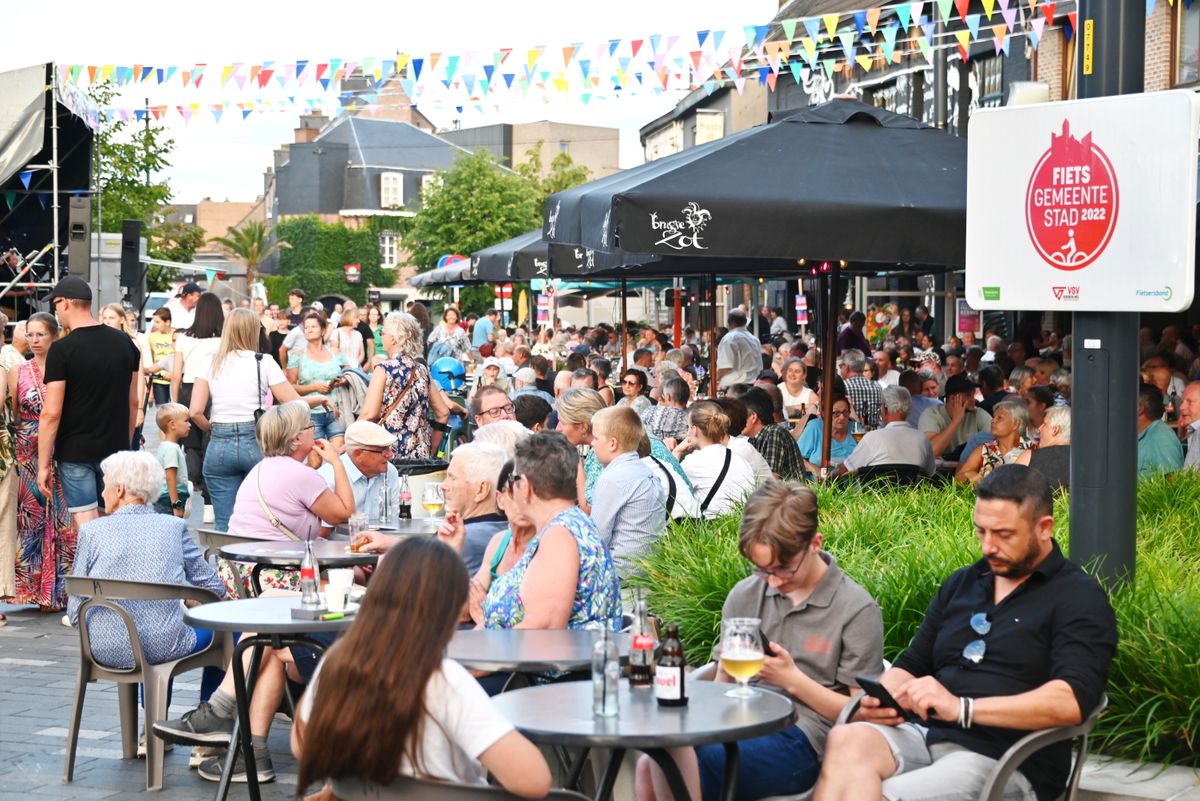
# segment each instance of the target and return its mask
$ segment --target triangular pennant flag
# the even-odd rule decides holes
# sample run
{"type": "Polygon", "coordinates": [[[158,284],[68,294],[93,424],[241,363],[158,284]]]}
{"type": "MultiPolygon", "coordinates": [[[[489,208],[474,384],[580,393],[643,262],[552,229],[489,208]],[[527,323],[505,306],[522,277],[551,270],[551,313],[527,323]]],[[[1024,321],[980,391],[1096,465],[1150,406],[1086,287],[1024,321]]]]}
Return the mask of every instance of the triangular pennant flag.
{"type": "Polygon", "coordinates": [[[195,64],[193,71],[193,85],[198,89],[205,73],[206,64],[195,64]]]}
{"type": "Polygon", "coordinates": [[[622,40],[620,39],[610,39],[608,45],[608,53],[610,57],[614,55],[620,44],[622,40]]]}
{"type": "Polygon", "coordinates": [[[957,10],[960,18],[965,20],[969,10],[971,0],[954,0],[954,4],[957,10]]]}
{"type": "Polygon", "coordinates": [[[936,21],[931,21],[927,22],[922,22],[920,25],[926,39],[931,43],[934,41],[937,25],[936,21]]]}
{"type": "Polygon", "coordinates": [[[13,191],[5,191],[3,195],[5,202],[8,208],[11,209],[14,207],[16,200],[16,193],[13,191]]]}
{"type": "Polygon", "coordinates": [[[906,35],[911,24],[910,7],[904,4],[901,4],[895,7],[896,16],[900,26],[906,35]]]}
{"type": "Polygon", "coordinates": [[[1031,32],[1030,30],[1031,43],[1036,51],[1040,43],[1046,22],[1045,18],[1038,18],[1036,17],[1031,20],[1031,32]]]}
{"type": "Polygon", "coordinates": [[[590,69],[591,65],[591,60],[580,60],[578,63],[580,67],[582,75],[585,81],[589,80],[590,69]]]}
{"type": "MultiPolygon", "coordinates": [[[[465,73],[462,78],[463,84],[469,96],[474,93],[473,92],[476,80],[476,75],[469,73],[465,73]]],[[[363,96],[369,102],[373,102],[374,98],[373,95],[369,97],[363,96]]]]}
{"type": "Polygon", "coordinates": [[[766,84],[767,78],[771,73],[770,68],[766,66],[758,67],[758,81],[760,85],[766,84]]]}
{"type": "Polygon", "coordinates": [[[661,40],[661,35],[657,34],[652,34],[649,38],[652,53],[657,54],[659,48],[659,44],[661,40]]]}
{"type": "Polygon", "coordinates": [[[997,56],[1005,47],[1005,38],[1007,31],[1005,24],[999,24],[991,26],[994,38],[995,52],[997,56]]]}
{"type": "Polygon", "coordinates": [[[824,58],[821,62],[827,78],[833,79],[832,78],[836,65],[836,58],[824,58]]]}
{"type": "Polygon", "coordinates": [[[37,197],[42,209],[44,210],[47,208],[49,195],[48,193],[42,193],[37,193],[37,197]]]}
{"type": "Polygon", "coordinates": [[[690,55],[694,72],[699,74],[700,70],[700,62],[703,55],[703,51],[698,50],[694,51],[690,51],[690,55]]]}
{"type": "Polygon", "coordinates": [[[796,27],[799,21],[798,19],[786,19],[780,22],[786,39],[789,43],[794,40],[796,27]]]}
{"type": "Polygon", "coordinates": [[[734,80],[735,88],[739,95],[743,94],[746,80],[744,77],[739,77],[734,80]]]}
{"type": "Polygon", "coordinates": [[[144,121],[149,115],[148,110],[144,109],[135,109],[134,113],[135,121],[140,122],[144,121]]]}
{"type": "Polygon", "coordinates": [[[177,71],[177,67],[173,66],[167,67],[164,82],[169,82],[177,71]]]}
{"type": "Polygon", "coordinates": [[[892,23],[882,28],[882,33],[883,37],[882,46],[884,57],[886,63],[892,63],[894,54],[896,39],[899,27],[896,23],[892,23]]]}
{"type": "Polygon", "coordinates": [[[803,37],[801,41],[810,66],[816,68],[817,45],[813,39],[808,37],[803,37]]]}
{"type": "Polygon", "coordinates": [[[716,88],[716,81],[710,79],[705,81],[702,85],[707,95],[711,95],[716,88]]]}
{"type": "Polygon", "coordinates": [[[961,57],[964,62],[969,60],[969,54],[970,34],[969,30],[955,30],[954,35],[958,42],[959,52],[961,57]]]}
{"type": "Polygon", "coordinates": [[[829,40],[832,41],[836,35],[838,25],[840,21],[840,14],[827,14],[822,17],[827,33],[829,40]]]}
{"type": "MultiPolygon", "coordinates": [[[[1067,13],[1067,18],[1069,22],[1069,25],[1072,31],[1076,31],[1077,21],[1077,11],[1072,11],[1067,13]]],[[[1187,2],[1190,4],[1190,0],[1184,0],[1187,2]]]]}
{"type": "Polygon", "coordinates": [[[855,60],[863,70],[865,72],[869,71],[872,63],[872,58],[868,55],[857,55],[855,60]]]}
{"type": "Polygon", "coordinates": [[[766,25],[760,25],[756,26],[755,47],[761,47],[765,40],[770,30],[770,24],[766,25]]]}
{"type": "Polygon", "coordinates": [[[854,31],[846,30],[839,35],[841,46],[847,62],[852,62],[855,57],[855,48],[854,43],[855,35],[854,31]]]}
{"type": "Polygon", "coordinates": [[[852,12],[852,16],[855,27],[856,34],[861,35],[867,24],[865,10],[852,12]]]}
{"type": "Polygon", "coordinates": [[[211,108],[212,114],[213,112],[215,122],[219,123],[224,112],[223,104],[216,104],[211,108]]]}
{"type": "Polygon", "coordinates": [[[936,3],[944,24],[948,24],[952,8],[955,0],[936,0],[936,3]]]}
{"type": "Polygon", "coordinates": [[[645,41],[641,39],[631,40],[631,57],[636,58],[641,48],[645,41]]]}
{"type": "Polygon", "coordinates": [[[995,4],[995,0],[982,0],[985,16],[990,20],[993,16],[995,4]]]}
{"type": "MultiPolygon", "coordinates": [[[[304,72],[308,65],[308,60],[300,60],[295,63],[294,78],[298,80],[304,72]]],[[[395,61],[385,62],[385,64],[391,63],[392,71],[394,71],[395,61]]]]}
{"type": "Polygon", "coordinates": [[[1014,29],[1019,9],[1015,7],[1010,8],[1002,8],[1001,12],[1006,24],[1007,30],[1011,33],[1014,29]]]}
{"type": "Polygon", "coordinates": [[[570,64],[575,54],[577,48],[573,44],[573,46],[562,47],[563,60],[564,68],[569,67],[570,64]]]}
{"type": "Polygon", "coordinates": [[[866,13],[867,25],[872,36],[876,34],[882,9],[877,7],[869,10],[866,13]]]}
{"type": "MultiPolygon", "coordinates": [[[[237,85],[239,90],[243,89],[247,79],[247,77],[240,74],[234,75],[234,81],[237,85]]],[[[326,78],[325,81],[327,87],[328,81],[326,78]]]]}
{"type": "Polygon", "coordinates": [[[451,55],[447,57],[447,77],[452,79],[457,72],[460,58],[458,55],[451,55]]]}
{"type": "Polygon", "coordinates": [[[1054,14],[1057,3],[1048,1],[1043,2],[1041,9],[1043,15],[1049,25],[1054,26],[1054,14]]]}
{"type": "Polygon", "coordinates": [[[816,18],[806,18],[803,21],[810,38],[815,42],[819,43],[821,40],[821,21],[816,18]]]}
{"type": "Polygon", "coordinates": [[[970,32],[971,38],[973,40],[978,38],[981,18],[979,14],[968,14],[964,19],[970,32]]]}
{"type": "Polygon", "coordinates": [[[1156,0],[1146,0],[1146,17],[1152,16],[1156,2],[1156,0]]]}
{"type": "Polygon", "coordinates": [[[746,48],[752,48],[755,46],[756,36],[756,26],[752,25],[745,25],[743,28],[743,32],[746,48]]]}
{"type": "Polygon", "coordinates": [[[799,62],[791,62],[789,66],[794,82],[799,86],[802,82],[802,73],[804,68],[802,66],[799,62]]]}
{"type": "Polygon", "coordinates": [[[329,67],[329,63],[318,63],[316,69],[315,77],[319,80],[325,76],[325,74],[329,67]]]}
{"type": "Polygon", "coordinates": [[[705,41],[708,39],[710,31],[706,29],[707,30],[701,30],[696,32],[697,39],[698,45],[696,46],[703,48],[705,41]]]}
{"type": "Polygon", "coordinates": [[[1064,38],[1067,43],[1070,43],[1074,34],[1074,25],[1070,24],[1071,18],[1074,12],[1067,13],[1068,24],[1063,25],[1063,32],[1064,38]]]}
{"type": "Polygon", "coordinates": [[[768,75],[767,80],[768,89],[773,92],[775,91],[778,77],[777,73],[773,72],[768,75]]]}
{"type": "Polygon", "coordinates": [[[220,84],[222,87],[227,84],[235,69],[234,65],[224,65],[222,69],[220,80],[220,84]]]}
{"type": "Polygon", "coordinates": [[[431,70],[436,70],[439,61],[442,55],[442,52],[431,52],[428,57],[429,61],[429,65],[431,70]]]}
{"type": "Polygon", "coordinates": [[[246,119],[252,113],[252,109],[242,107],[241,111],[242,115],[242,119],[246,119]]]}
{"type": "Polygon", "coordinates": [[[165,77],[165,69],[159,67],[156,71],[156,80],[157,84],[161,85],[164,81],[165,77]]]}
{"type": "Polygon", "coordinates": [[[916,40],[923,57],[927,62],[930,61],[931,55],[931,45],[927,34],[926,34],[923,29],[917,33],[916,40]]]}
{"type": "Polygon", "coordinates": [[[23,186],[27,191],[30,187],[33,172],[31,170],[27,170],[19,172],[19,178],[23,186]]]}
{"type": "MultiPolygon", "coordinates": [[[[712,46],[714,52],[718,51],[721,47],[726,31],[724,30],[714,30],[711,35],[712,46]]],[[[632,54],[636,56],[636,52],[632,54]]]]}
{"type": "Polygon", "coordinates": [[[420,80],[421,73],[424,65],[424,58],[414,58],[411,63],[413,68],[414,76],[414,80],[420,80]]]}

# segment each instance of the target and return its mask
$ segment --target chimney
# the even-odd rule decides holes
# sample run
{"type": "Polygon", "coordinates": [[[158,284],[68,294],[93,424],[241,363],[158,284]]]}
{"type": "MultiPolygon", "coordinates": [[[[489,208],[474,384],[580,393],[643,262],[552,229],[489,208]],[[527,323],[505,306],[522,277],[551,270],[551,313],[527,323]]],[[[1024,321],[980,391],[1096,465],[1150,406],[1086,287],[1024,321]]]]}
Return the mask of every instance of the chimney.
{"type": "Polygon", "coordinates": [[[323,114],[317,113],[300,115],[299,126],[294,131],[294,143],[307,143],[315,140],[321,130],[328,120],[323,114]]]}

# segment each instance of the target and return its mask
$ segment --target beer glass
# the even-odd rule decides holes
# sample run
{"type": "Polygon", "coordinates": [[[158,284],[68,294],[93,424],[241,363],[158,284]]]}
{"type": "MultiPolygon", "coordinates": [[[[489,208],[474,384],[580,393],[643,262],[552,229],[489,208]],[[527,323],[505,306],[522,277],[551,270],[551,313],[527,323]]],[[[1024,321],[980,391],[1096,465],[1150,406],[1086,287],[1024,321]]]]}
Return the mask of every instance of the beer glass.
{"type": "Polygon", "coordinates": [[[422,505],[427,514],[431,517],[437,517],[442,510],[444,505],[444,500],[441,485],[437,483],[429,483],[424,485],[422,495],[422,505]]]}
{"type": "Polygon", "coordinates": [[[761,619],[757,618],[730,618],[723,621],[720,646],[720,667],[738,682],[738,687],[727,692],[726,696],[736,698],[749,698],[759,695],[759,691],[750,688],[748,682],[762,670],[764,656],[760,636],[761,619]]]}

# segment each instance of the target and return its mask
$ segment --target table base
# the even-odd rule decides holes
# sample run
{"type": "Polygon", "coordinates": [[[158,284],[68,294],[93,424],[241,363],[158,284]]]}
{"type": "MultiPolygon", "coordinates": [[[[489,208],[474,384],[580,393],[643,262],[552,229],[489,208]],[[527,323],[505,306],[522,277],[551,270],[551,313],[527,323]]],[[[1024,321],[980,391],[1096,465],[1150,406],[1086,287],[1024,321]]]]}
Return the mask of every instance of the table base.
{"type": "MultiPolygon", "coordinates": [[[[673,797],[678,801],[691,798],[678,766],[666,749],[644,749],[644,753],[654,761],[663,772],[673,797]]],[[[736,741],[722,743],[725,750],[725,767],[722,784],[721,801],[733,801],[740,756],[736,741]]],[[[595,796],[595,801],[610,801],[617,777],[626,752],[625,748],[614,748],[611,754],[595,796]]],[[[567,789],[578,790],[580,779],[591,749],[583,748],[570,766],[565,784],[567,789]]]]}

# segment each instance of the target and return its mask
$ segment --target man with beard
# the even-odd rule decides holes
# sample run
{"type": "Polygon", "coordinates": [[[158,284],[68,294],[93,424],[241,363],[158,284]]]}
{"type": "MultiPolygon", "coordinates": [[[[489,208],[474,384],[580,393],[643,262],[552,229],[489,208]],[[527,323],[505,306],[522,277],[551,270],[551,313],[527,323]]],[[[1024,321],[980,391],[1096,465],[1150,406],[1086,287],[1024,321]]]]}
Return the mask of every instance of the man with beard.
{"type": "MultiPolygon", "coordinates": [[[[898,703],[921,719],[911,724],[873,698],[865,698],[855,721],[831,730],[814,799],[975,799],[999,757],[1029,730],[1078,724],[1096,708],[1103,694],[1117,641],[1115,618],[1107,595],[1095,579],[1065,559],[1053,536],[1052,492],[1045,478],[1031,468],[1008,464],[995,469],[977,485],[974,521],[983,559],[954,573],[938,590],[914,639],[880,680],[898,703]]],[[[1035,753],[1009,779],[1003,798],[1047,801],[1060,795],[1068,777],[1071,748],[1066,740],[1035,753]]]]}

